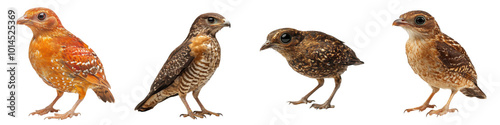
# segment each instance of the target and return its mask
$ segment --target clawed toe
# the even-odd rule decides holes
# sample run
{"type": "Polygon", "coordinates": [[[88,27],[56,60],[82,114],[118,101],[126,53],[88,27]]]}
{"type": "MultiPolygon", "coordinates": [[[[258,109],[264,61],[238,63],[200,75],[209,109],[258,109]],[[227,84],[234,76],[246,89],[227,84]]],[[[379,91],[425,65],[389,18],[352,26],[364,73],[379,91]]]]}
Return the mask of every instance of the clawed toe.
{"type": "Polygon", "coordinates": [[[448,113],[449,112],[453,112],[451,113],[456,112],[457,112],[459,111],[455,108],[451,109],[446,109],[432,110],[428,112],[426,116],[430,115],[430,116],[434,115],[434,114],[438,116],[442,116],[448,113]]]}
{"type": "Polygon", "coordinates": [[[315,104],[311,105],[310,109],[311,108],[320,109],[324,109],[333,108],[336,106],[328,104],[323,103],[325,104],[315,104]]]}
{"type": "Polygon", "coordinates": [[[64,120],[62,119],[72,118],[73,116],[77,116],[81,114],[79,113],[75,113],[70,111],[68,112],[67,112],[63,114],[54,114],[54,116],[49,116],[44,119],[55,119],[64,120]]]}
{"type": "Polygon", "coordinates": [[[300,104],[305,104],[314,102],[314,100],[300,99],[302,100],[296,101],[289,101],[289,104],[297,105],[300,104]]]}
{"type": "Polygon", "coordinates": [[[423,105],[418,107],[406,109],[404,112],[405,114],[405,112],[409,112],[413,111],[418,110],[421,112],[425,110],[427,108],[434,108],[437,106],[435,105],[423,105]]]}
{"type": "Polygon", "coordinates": [[[55,109],[51,107],[46,107],[46,108],[38,110],[37,110],[34,112],[30,113],[30,115],[34,115],[37,114],[41,116],[42,115],[44,115],[51,112],[57,112],[60,110],[56,109],[55,109]]]}

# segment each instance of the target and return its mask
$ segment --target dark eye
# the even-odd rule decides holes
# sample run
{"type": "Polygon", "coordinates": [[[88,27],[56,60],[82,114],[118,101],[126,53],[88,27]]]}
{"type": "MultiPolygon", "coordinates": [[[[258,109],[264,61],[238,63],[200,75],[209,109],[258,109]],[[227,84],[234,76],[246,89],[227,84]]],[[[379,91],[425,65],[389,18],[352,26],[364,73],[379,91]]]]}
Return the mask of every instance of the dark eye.
{"type": "Polygon", "coordinates": [[[289,43],[291,40],[291,35],[287,33],[283,33],[281,36],[281,42],[284,43],[289,43]]]}
{"type": "Polygon", "coordinates": [[[211,17],[210,16],[207,20],[209,23],[213,24],[215,22],[215,18],[211,17]]]}
{"type": "Polygon", "coordinates": [[[46,14],[43,12],[38,14],[38,19],[40,20],[44,20],[46,18],[46,14]]]}
{"type": "Polygon", "coordinates": [[[427,19],[423,16],[418,16],[415,18],[415,22],[417,25],[421,25],[425,24],[426,20],[427,19]]]}

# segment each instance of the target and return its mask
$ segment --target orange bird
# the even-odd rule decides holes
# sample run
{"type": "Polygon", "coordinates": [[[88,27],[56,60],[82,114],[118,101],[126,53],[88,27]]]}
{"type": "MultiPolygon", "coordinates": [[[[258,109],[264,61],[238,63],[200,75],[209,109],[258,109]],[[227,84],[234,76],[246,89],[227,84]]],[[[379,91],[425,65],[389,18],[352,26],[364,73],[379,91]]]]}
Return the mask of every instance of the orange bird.
{"type": "Polygon", "coordinates": [[[58,17],[53,11],[47,8],[34,8],[27,11],[23,16],[18,19],[17,24],[26,25],[33,31],[33,37],[30,43],[29,50],[29,58],[32,66],[42,80],[48,85],[56,89],[57,91],[57,96],[51,104],[44,108],[31,113],[30,115],[38,114],[39,115],[43,115],[52,112],[56,112],[60,111],[52,107],[65,92],[78,93],[79,95],[79,99],[69,111],[63,114],[57,114],[45,118],[52,119],[64,119],[79,115],[81,113],[75,113],[76,108],[84,98],[88,88],[91,88],[102,101],[107,102],[114,102],[114,98],[109,89],[110,85],[107,81],[104,72],[103,66],[101,62],[94,51],[87,46],[84,42],[65,29],[58,17]]]}

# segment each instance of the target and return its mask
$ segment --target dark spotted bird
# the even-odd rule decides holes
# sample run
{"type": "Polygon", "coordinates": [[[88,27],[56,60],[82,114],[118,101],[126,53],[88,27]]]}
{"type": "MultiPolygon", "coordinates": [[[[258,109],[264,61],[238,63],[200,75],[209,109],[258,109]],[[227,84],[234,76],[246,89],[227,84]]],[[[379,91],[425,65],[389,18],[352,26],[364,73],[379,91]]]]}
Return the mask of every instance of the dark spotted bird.
{"type": "Polygon", "coordinates": [[[333,97],[339,88],[341,83],[341,76],[347,69],[348,65],[359,65],[364,63],[357,58],[353,50],[348,47],[341,41],[332,36],[322,32],[316,31],[301,31],[290,28],[284,28],[273,31],[268,35],[266,43],[262,46],[260,50],[271,48],[277,51],[286,58],[290,67],[295,71],[307,77],[317,79],[318,85],[306,95],[298,101],[290,101],[290,103],[295,105],[305,103],[310,103],[314,100],[308,100],[309,96],[324,84],[324,78],[334,78],[336,83],[335,88],[327,101],[322,104],[313,104],[311,107],[318,109],[334,108],[334,105],[330,104],[333,97]]]}
{"type": "Polygon", "coordinates": [[[18,19],[17,24],[28,26],[34,34],[29,46],[29,58],[32,66],[41,79],[48,85],[57,90],[57,96],[52,103],[45,108],[32,113],[29,115],[43,115],[52,112],[60,111],[52,107],[65,92],[76,93],[80,94],[78,100],[70,110],[63,114],[55,114],[55,116],[45,117],[49,119],[64,119],[79,115],[81,113],[74,113],[77,107],[84,98],[88,88],[92,89],[101,100],[105,102],[114,102],[114,98],[109,89],[110,85],[106,79],[102,63],[101,62],[94,51],[87,46],[84,42],[64,28],[56,14],[51,10],[47,8],[34,8],[27,11],[23,16],[18,19]]]}
{"type": "Polygon", "coordinates": [[[444,107],[438,110],[432,110],[426,114],[441,116],[458,110],[454,108],[449,108],[450,103],[455,94],[459,91],[469,97],[476,97],[484,100],[487,97],[477,85],[477,75],[475,69],[464,48],[457,42],[450,37],[443,33],[441,31],[434,17],[424,11],[417,10],[408,12],[400,16],[401,17],[393,22],[393,26],[400,26],[408,32],[409,38],[406,43],[406,53],[409,64],[415,73],[419,75],[423,80],[429,84],[433,91],[423,105],[415,108],[406,109],[405,112],[410,112],[416,110],[422,111],[428,108],[433,108],[436,106],[429,104],[433,96],[442,88],[447,89],[451,89],[452,93],[448,101],[444,107]]]}
{"type": "Polygon", "coordinates": [[[187,110],[188,114],[182,114],[183,117],[190,117],[194,119],[205,117],[205,114],[218,116],[222,114],[216,113],[206,110],[198,98],[201,89],[209,80],[219,66],[221,50],[215,34],[224,27],[230,27],[229,21],[226,21],[224,17],[216,13],[206,13],[197,17],[191,27],[190,32],[182,44],[172,51],[165,64],[159,72],[150,89],[149,93],[144,100],[137,105],[135,109],[142,112],[150,110],[159,103],[173,96],[179,95],[187,110]],[[201,109],[201,111],[192,111],[186,100],[186,96],[189,92],[193,92],[193,97],[197,102],[201,109]]]}

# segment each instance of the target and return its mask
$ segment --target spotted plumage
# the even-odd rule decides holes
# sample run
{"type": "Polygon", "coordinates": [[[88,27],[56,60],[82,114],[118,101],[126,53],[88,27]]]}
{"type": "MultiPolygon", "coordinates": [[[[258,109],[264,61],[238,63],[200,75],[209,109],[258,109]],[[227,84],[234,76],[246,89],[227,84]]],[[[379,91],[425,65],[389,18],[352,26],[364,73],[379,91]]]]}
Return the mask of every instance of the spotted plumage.
{"type": "Polygon", "coordinates": [[[146,111],[151,109],[159,103],[168,98],[174,96],[179,95],[184,104],[188,110],[188,114],[181,114],[185,117],[198,118],[203,118],[205,114],[220,116],[220,113],[214,113],[205,109],[198,98],[198,95],[201,89],[209,80],[219,65],[221,52],[220,47],[215,35],[222,28],[230,25],[230,23],[221,15],[214,13],[207,13],[199,16],[194,22],[191,28],[188,36],[183,43],[179,46],[171,53],[166,62],[158,74],[151,87],[150,92],[143,101],[138,104],[135,109],[139,111],[146,111]],[[185,99],[188,92],[193,92],[193,96],[198,103],[201,109],[201,111],[192,112],[185,99]]]}
{"type": "Polygon", "coordinates": [[[318,81],[318,86],[310,92],[299,101],[292,101],[289,103],[296,104],[309,103],[313,100],[307,100],[309,96],[324,84],[324,78],[334,78],[336,83],[336,87],[328,100],[322,104],[313,104],[311,107],[318,109],[334,108],[330,103],[334,95],[340,86],[341,80],[341,74],[346,71],[349,65],[359,65],[364,63],[359,60],[353,50],[351,49],[342,42],[334,37],[319,31],[301,31],[290,28],[283,28],[270,32],[267,38],[267,42],[262,46],[261,50],[271,48],[277,51],[286,58],[290,67],[295,71],[305,76],[319,80],[318,81]]]}
{"type": "Polygon", "coordinates": [[[450,109],[449,105],[456,92],[460,91],[467,96],[472,97],[476,97],[482,99],[486,98],[486,96],[477,85],[477,75],[473,65],[466,52],[460,44],[442,32],[434,18],[428,13],[424,11],[410,11],[400,16],[400,18],[394,21],[393,25],[402,27],[408,32],[409,38],[406,44],[406,53],[408,58],[408,62],[415,73],[417,74],[430,85],[433,91],[425,103],[421,106],[404,110],[408,112],[416,110],[422,111],[429,107],[432,108],[436,105],[430,105],[429,103],[435,93],[439,91],[440,88],[451,89],[452,93],[446,105],[442,109],[436,110],[431,110],[427,115],[436,115],[440,116],[448,113],[456,111],[456,109],[450,109]]]}
{"type": "Polygon", "coordinates": [[[53,106],[57,100],[61,97],[64,92],[79,93],[79,99],[72,109],[64,114],[54,114],[56,115],[48,118],[65,119],[80,114],[73,112],[85,96],[88,88],[92,89],[103,102],[114,102],[114,98],[109,89],[110,85],[107,81],[104,73],[103,66],[101,62],[94,51],[87,46],[82,40],[72,34],[64,28],[57,16],[52,10],[45,8],[34,8],[29,10],[16,23],[28,26],[33,31],[33,37],[29,46],[29,58],[33,68],[46,84],[56,89],[58,94],[55,100],[50,105],[43,109],[35,111],[31,115],[37,114],[42,115],[52,112],[56,112],[59,110],[53,109],[53,106]]]}

